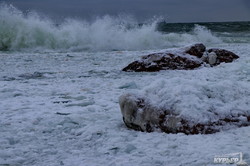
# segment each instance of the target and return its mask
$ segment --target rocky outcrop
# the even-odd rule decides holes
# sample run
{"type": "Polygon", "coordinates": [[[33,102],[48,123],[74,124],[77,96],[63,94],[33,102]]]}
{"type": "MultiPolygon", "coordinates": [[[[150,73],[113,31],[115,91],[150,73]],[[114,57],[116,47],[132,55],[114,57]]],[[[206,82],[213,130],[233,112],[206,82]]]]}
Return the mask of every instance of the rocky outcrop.
{"type": "MultiPolygon", "coordinates": [[[[147,132],[159,131],[169,133],[174,133],[197,134],[210,134],[226,129],[237,127],[246,126],[250,126],[250,115],[246,113],[244,114],[230,114],[225,117],[214,120],[208,121],[204,123],[200,122],[196,122],[189,119],[179,114],[174,110],[169,109],[165,109],[154,106],[151,105],[149,100],[143,97],[139,97],[135,95],[131,94],[127,94],[120,97],[119,102],[125,125],[129,128],[140,131],[147,132]]],[[[217,115],[218,117],[221,115],[217,115]]]]}
{"type": "Polygon", "coordinates": [[[190,55],[197,56],[195,57],[201,58],[206,50],[206,47],[202,44],[196,44],[192,46],[185,51],[185,53],[189,54],[190,55]]]}
{"type": "Polygon", "coordinates": [[[239,56],[232,52],[227,50],[221,49],[210,49],[206,52],[208,52],[208,54],[216,54],[216,60],[215,64],[212,65],[219,65],[221,63],[226,62],[224,63],[229,63],[234,62],[232,61],[239,58],[239,56]]]}
{"type": "MultiPolygon", "coordinates": [[[[241,99],[243,93],[247,99],[250,93],[249,87],[244,84],[231,82],[214,82],[210,85],[207,80],[201,81],[196,81],[188,79],[177,78],[172,81],[170,79],[152,83],[143,93],[122,95],[119,99],[120,107],[125,125],[129,128],[136,130],[147,132],[159,131],[169,133],[202,134],[211,134],[223,130],[250,125],[250,119],[249,102],[241,99]]],[[[222,49],[208,49],[202,44],[197,44],[181,49],[172,49],[165,52],[152,54],[144,56],[140,60],[133,62],[123,69],[123,71],[148,72],[153,72],[163,70],[190,70],[205,66],[216,66],[222,63],[229,63],[240,57],[232,52],[222,49]]]]}
{"type": "Polygon", "coordinates": [[[195,58],[191,59],[187,57],[183,56],[179,56],[169,53],[159,53],[155,54],[151,54],[142,58],[142,60],[133,62],[123,69],[123,71],[127,71],[146,72],[154,72],[162,70],[187,70],[194,69],[200,67],[202,63],[199,59],[195,58]]]}
{"type": "Polygon", "coordinates": [[[239,58],[239,56],[238,56],[232,52],[222,49],[212,49],[206,50],[206,47],[202,44],[196,44],[191,46],[184,49],[184,51],[181,49],[167,52],[150,54],[146,56],[143,56],[141,60],[135,61],[131,63],[122,70],[124,71],[147,72],[154,72],[162,70],[190,70],[195,69],[203,65],[204,64],[209,64],[210,66],[214,66],[218,65],[223,62],[228,63],[232,62],[234,60],[239,58]]]}

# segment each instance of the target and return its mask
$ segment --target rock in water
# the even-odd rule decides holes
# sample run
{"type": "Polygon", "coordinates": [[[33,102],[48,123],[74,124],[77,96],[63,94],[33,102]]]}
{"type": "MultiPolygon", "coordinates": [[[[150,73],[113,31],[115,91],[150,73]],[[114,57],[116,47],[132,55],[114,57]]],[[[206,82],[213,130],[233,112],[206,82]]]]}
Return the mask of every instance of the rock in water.
{"type": "Polygon", "coordinates": [[[219,65],[221,63],[226,62],[224,63],[229,63],[234,62],[232,61],[239,58],[239,56],[232,52],[227,50],[221,49],[210,49],[206,52],[210,53],[214,52],[217,56],[217,59],[215,65],[219,65]]]}
{"type": "Polygon", "coordinates": [[[196,44],[187,49],[185,53],[195,56],[199,58],[201,58],[202,57],[204,52],[206,51],[206,47],[202,44],[196,44]]]}
{"type": "Polygon", "coordinates": [[[174,133],[197,134],[210,134],[221,131],[221,130],[226,129],[237,127],[246,126],[250,126],[250,115],[232,115],[218,120],[205,123],[194,122],[184,118],[179,115],[172,110],[168,110],[160,109],[156,107],[152,106],[143,98],[138,98],[130,94],[128,94],[120,97],[119,101],[124,123],[129,128],[139,131],[148,132],[159,131],[169,133],[174,133]]]}
{"type": "Polygon", "coordinates": [[[217,55],[216,53],[212,52],[208,54],[208,63],[211,65],[215,65],[217,61],[218,56],[217,55]]]}
{"type": "Polygon", "coordinates": [[[134,94],[129,93],[123,95],[119,98],[119,102],[123,120],[127,127],[138,131],[149,132],[157,131],[169,133],[201,134],[211,134],[223,130],[244,126],[250,126],[250,117],[249,102],[245,100],[242,100],[242,96],[246,99],[250,94],[249,88],[244,84],[237,83],[237,85],[233,82],[222,81],[217,84],[209,85],[204,86],[204,82],[200,82],[189,80],[184,80],[179,77],[179,82],[185,82],[180,88],[178,84],[169,85],[170,82],[165,83],[161,81],[152,85],[142,93],[134,94]],[[224,89],[231,89],[228,91],[224,89]]]}
{"type": "Polygon", "coordinates": [[[240,58],[237,55],[229,51],[221,49],[210,49],[206,51],[206,47],[202,44],[196,44],[185,48],[184,51],[181,49],[173,51],[174,50],[167,52],[150,54],[146,56],[143,56],[141,60],[134,61],[124,68],[123,67],[123,71],[147,72],[154,72],[162,70],[190,70],[195,69],[199,67],[203,64],[209,64],[210,66],[214,66],[218,65],[223,62],[227,63],[231,62],[235,59],[240,58]]]}
{"type": "MultiPolygon", "coordinates": [[[[178,78],[177,82],[172,82],[155,84],[147,90],[142,95],[128,94],[122,95],[119,100],[121,111],[123,116],[123,120],[126,126],[135,130],[150,132],[155,131],[160,131],[168,133],[203,134],[209,134],[230,128],[250,125],[250,115],[249,106],[249,102],[241,99],[243,93],[249,99],[250,89],[243,84],[229,82],[222,82],[210,84],[206,82],[200,82],[178,78]],[[178,84],[181,83],[181,88],[178,84]]],[[[185,49],[171,50],[167,52],[150,54],[141,58],[141,60],[133,62],[123,69],[123,71],[152,72],[163,70],[189,70],[197,68],[205,64],[204,66],[215,66],[221,63],[228,63],[240,57],[229,51],[222,49],[211,49],[207,50],[203,44],[196,44],[185,49]]]]}
{"type": "Polygon", "coordinates": [[[168,53],[159,53],[155,54],[151,54],[142,58],[142,60],[133,62],[123,69],[123,71],[127,71],[146,72],[154,72],[162,70],[170,70],[168,69],[175,70],[187,70],[194,69],[201,66],[202,63],[203,62],[196,58],[191,58],[183,56],[180,56],[168,53]]]}

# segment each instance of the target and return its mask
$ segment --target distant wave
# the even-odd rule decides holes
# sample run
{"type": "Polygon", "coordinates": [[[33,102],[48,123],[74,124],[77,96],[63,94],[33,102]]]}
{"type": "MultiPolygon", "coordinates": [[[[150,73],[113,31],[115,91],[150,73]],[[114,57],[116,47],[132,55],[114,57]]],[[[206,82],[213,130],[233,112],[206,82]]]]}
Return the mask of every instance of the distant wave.
{"type": "Polygon", "coordinates": [[[212,34],[211,31],[204,27],[196,25],[191,32],[167,33],[156,31],[157,21],[141,25],[139,23],[125,17],[124,18],[118,17],[105,16],[98,18],[94,21],[90,22],[71,19],[67,19],[59,25],[47,18],[43,18],[36,13],[25,14],[11,5],[0,5],[0,51],[15,51],[26,50],[30,51],[43,50],[79,51],[100,51],[123,50],[136,50],[159,49],[182,46],[192,43],[201,42],[205,44],[221,43],[220,39],[212,34]]]}

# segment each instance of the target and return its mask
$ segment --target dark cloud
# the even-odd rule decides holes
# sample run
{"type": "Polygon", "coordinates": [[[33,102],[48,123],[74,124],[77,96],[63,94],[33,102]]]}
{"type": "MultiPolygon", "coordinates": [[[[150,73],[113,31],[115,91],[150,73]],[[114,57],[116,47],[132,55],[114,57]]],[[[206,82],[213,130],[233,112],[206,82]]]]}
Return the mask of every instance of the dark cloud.
{"type": "Polygon", "coordinates": [[[22,10],[35,10],[55,18],[76,17],[86,19],[97,16],[108,15],[128,14],[133,15],[140,20],[145,20],[153,17],[154,16],[163,16],[167,21],[172,22],[189,22],[212,21],[250,21],[250,1],[248,0],[177,0],[83,0],[36,0],[1,0],[7,3],[11,3],[18,8],[22,10]]]}

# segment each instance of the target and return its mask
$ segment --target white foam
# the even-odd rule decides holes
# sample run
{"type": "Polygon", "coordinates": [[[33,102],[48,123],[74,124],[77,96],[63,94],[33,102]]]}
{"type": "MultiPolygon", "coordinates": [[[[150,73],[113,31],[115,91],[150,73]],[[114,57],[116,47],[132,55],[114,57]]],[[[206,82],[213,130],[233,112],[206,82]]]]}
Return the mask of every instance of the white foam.
{"type": "Polygon", "coordinates": [[[139,26],[139,23],[132,19],[127,17],[116,17],[106,16],[98,18],[92,22],[88,22],[83,20],[66,19],[63,23],[57,25],[49,19],[39,16],[35,11],[28,14],[24,14],[13,6],[2,5],[0,8],[0,50],[18,50],[25,49],[31,51],[49,49],[47,50],[80,51],[85,50],[96,51],[127,50],[161,49],[176,46],[183,46],[192,43],[201,42],[205,44],[221,42],[218,38],[214,36],[211,32],[204,27],[196,26],[192,33],[170,33],[166,34],[156,31],[156,26],[157,20],[150,23],[139,26]]]}
{"type": "Polygon", "coordinates": [[[149,86],[145,88],[145,95],[152,99],[153,105],[156,105],[167,110],[172,110],[184,117],[193,121],[198,122],[203,122],[213,121],[233,115],[244,114],[248,110],[249,104],[247,100],[250,96],[250,86],[244,82],[228,80],[222,80],[214,82],[209,81],[197,78],[195,80],[191,79],[175,78],[173,79],[165,80],[158,80],[153,83],[149,86]]]}
{"type": "Polygon", "coordinates": [[[215,96],[214,104],[220,103],[224,99],[229,99],[226,105],[230,108],[243,106],[233,105],[244,101],[249,102],[249,91],[250,71],[250,44],[226,44],[218,46],[236,53],[241,56],[236,62],[225,64],[211,68],[202,68],[197,70],[181,71],[163,71],[155,73],[128,73],[119,71],[137,55],[145,55],[147,51],[125,51],[94,53],[85,52],[77,53],[0,53],[0,79],[5,76],[15,78],[7,81],[0,80],[0,134],[0,165],[25,165],[29,166],[38,165],[93,165],[97,166],[110,165],[178,165],[181,161],[181,165],[213,165],[213,159],[215,155],[233,153],[238,151],[243,152],[245,161],[250,164],[249,151],[250,126],[228,130],[209,135],[192,135],[157,133],[159,132],[146,133],[130,130],[124,125],[118,102],[119,96],[124,93],[137,93],[150,94],[151,101],[162,106],[167,98],[160,100],[159,96],[170,97],[169,100],[184,99],[183,104],[186,110],[188,105],[201,107],[198,102],[203,101],[204,108],[211,103],[202,98],[209,94],[209,90],[217,90],[210,93],[215,96]],[[20,74],[36,72],[48,73],[41,79],[18,79],[20,74]],[[136,83],[137,89],[119,88],[132,82],[136,83]],[[228,102],[235,97],[226,94],[236,95],[236,101],[228,102]],[[147,93],[146,89],[152,92],[147,93]],[[81,104],[87,102],[91,104],[81,104]]]}

